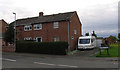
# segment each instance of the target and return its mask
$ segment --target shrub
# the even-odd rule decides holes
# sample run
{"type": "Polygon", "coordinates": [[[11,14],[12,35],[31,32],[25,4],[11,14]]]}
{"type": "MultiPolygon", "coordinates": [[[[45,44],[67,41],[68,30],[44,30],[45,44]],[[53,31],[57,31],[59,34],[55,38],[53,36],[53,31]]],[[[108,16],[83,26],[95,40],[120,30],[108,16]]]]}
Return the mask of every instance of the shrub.
{"type": "Polygon", "coordinates": [[[66,54],[66,51],[68,47],[68,42],[40,42],[26,41],[17,41],[16,46],[16,52],[20,52],[31,53],[36,53],[47,54],[51,54],[64,55],[66,54]]]}

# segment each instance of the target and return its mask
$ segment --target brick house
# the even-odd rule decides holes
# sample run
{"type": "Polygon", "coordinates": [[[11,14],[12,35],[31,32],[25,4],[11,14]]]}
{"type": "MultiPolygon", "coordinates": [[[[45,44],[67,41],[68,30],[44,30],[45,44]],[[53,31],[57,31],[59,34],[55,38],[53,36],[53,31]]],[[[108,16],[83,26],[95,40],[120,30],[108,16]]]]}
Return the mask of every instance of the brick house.
{"type": "Polygon", "coordinates": [[[2,19],[1,21],[0,19],[0,43],[1,45],[5,45],[5,42],[3,40],[3,35],[6,30],[7,30],[6,27],[7,25],[8,27],[8,23],[6,22],[2,19]]]}
{"type": "Polygon", "coordinates": [[[6,23],[3,19],[1,20],[0,21],[0,51],[7,52],[14,52],[14,45],[9,45],[9,43],[4,41],[3,38],[3,36],[6,30],[7,30],[8,25],[7,21],[6,23]]]}
{"type": "MultiPolygon", "coordinates": [[[[72,12],[69,12],[56,14],[50,15],[43,15],[43,12],[40,12],[38,17],[34,17],[21,19],[16,20],[17,26],[16,24],[17,34],[17,39],[20,40],[33,40],[37,42],[52,42],[61,41],[65,41],[69,43],[69,49],[71,50],[75,49],[75,48],[77,44],[78,37],[82,35],[81,32],[81,26],[82,26],[76,11],[72,12]]],[[[13,21],[12,23],[14,23],[13,21]]]]}

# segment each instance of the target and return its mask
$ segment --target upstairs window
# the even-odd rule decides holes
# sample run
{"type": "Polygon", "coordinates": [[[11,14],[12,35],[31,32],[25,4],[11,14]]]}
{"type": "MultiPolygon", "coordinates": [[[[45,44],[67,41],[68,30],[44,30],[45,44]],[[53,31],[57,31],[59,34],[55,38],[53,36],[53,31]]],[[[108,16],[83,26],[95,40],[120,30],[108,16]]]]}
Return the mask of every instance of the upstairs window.
{"type": "Polygon", "coordinates": [[[74,30],[74,34],[77,34],[77,30],[75,28],[74,30]]]}
{"type": "Polygon", "coordinates": [[[54,28],[59,28],[59,22],[54,22],[54,28]]]}
{"type": "Polygon", "coordinates": [[[42,24],[34,24],[34,30],[38,30],[42,29],[42,24]]]}
{"type": "Polygon", "coordinates": [[[24,27],[24,31],[28,31],[32,30],[32,25],[25,25],[24,27]]]}

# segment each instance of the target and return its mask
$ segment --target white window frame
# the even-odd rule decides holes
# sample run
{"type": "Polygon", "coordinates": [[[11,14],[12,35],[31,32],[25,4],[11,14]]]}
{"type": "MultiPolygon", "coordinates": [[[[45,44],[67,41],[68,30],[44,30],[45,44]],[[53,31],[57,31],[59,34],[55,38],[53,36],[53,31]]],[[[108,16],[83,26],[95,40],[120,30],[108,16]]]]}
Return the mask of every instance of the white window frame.
{"type": "Polygon", "coordinates": [[[54,28],[59,28],[59,22],[54,22],[54,26],[53,24],[54,28]]]}
{"type": "Polygon", "coordinates": [[[34,24],[34,30],[41,30],[42,28],[42,24],[34,24]],[[38,27],[39,27],[39,28],[38,29],[38,27]]]}
{"type": "Polygon", "coordinates": [[[24,40],[32,40],[32,37],[25,37],[24,40]]]}
{"type": "Polygon", "coordinates": [[[32,25],[25,25],[24,27],[24,31],[30,31],[32,30],[32,25]],[[31,26],[31,30],[30,28],[31,26]],[[28,30],[27,29],[28,27],[28,30]]]}
{"type": "Polygon", "coordinates": [[[59,37],[55,36],[57,37],[54,37],[54,42],[56,42],[60,41],[59,37]]]}
{"type": "Polygon", "coordinates": [[[36,42],[38,42],[38,38],[41,38],[41,43],[42,41],[42,37],[35,37],[34,40],[36,42]]]}
{"type": "Polygon", "coordinates": [[[75,28],[74,30],[74,34],[77,34],[77,30],[75,28]]]}

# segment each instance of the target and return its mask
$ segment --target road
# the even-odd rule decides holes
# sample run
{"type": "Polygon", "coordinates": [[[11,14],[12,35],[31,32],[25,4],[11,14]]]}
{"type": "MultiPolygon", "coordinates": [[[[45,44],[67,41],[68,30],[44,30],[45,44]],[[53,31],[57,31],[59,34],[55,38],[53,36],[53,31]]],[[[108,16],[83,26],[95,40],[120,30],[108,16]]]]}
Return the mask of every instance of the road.
{"type": "Polygon", "coordinates": [[[20,53],[7,53],[3,52],[2,55],[3,53],[2,60],[2,67],[5,68],[118,68],[118,63],[117,58],[100,58],[90,57],[74,56],[62,55],[64,56],[60,55],[50,55],[36,54],[20,53]]]}

